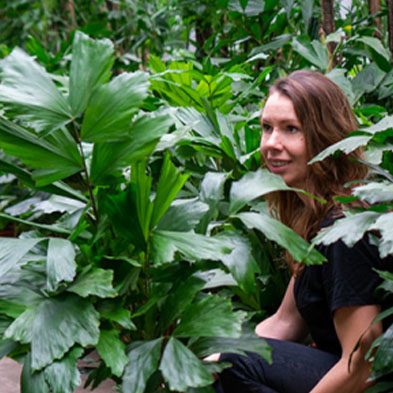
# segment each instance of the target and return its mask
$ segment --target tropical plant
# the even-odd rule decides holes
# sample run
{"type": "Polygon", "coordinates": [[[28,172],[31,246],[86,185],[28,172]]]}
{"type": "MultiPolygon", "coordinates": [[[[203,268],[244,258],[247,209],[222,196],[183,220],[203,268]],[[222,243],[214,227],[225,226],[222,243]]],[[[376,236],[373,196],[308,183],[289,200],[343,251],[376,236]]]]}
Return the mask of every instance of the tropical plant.
{"type": "MultiPolygon", "coordinates": [[[[289,249],[296,260],[320,263],[323,258],[297,235],[269,216],[264,205],[254,201],[270,190],[287,188],[281,180],[262,170],[243,176],[255,152],[257,137],[242,117],[237,130],[217,108],[224,104],[220,89],[225,92],[229,76],[203,77],[196,105],[202,104],[205,114],[190,107],[176,110],[156,106],[158,100],[149,94],[149,77],[145,72],[123,73],[111,79],[114,47],[109,40],[93,40],[78,31],[73,40],[69,77],[50,74],[18,47],[0,63],[1,73],[0,100],[5,107],[0,122],[0,146],[7,155],[0,159],[1,170],[13,175],[27,187],[41,193],[39,198],[28,202],[28,211],[19,206],[0,217],[19,223],[22,230],[18,238],[1,238],[1,286],[0,295],[1,329],[0,354],[23,360],[22,392],[72,392],[80,383],[77,361],[96,348],[100,357],[98,367],[91,372],[88,381],[97,386],[103,379],[111,378],[122,387],[122,392],[185,391],[209,386],[213,381],[212,373],[227,365],[205,364],[199,359],[215,351],[253,349],[269,359],[269,350],[265,342],[242,328],[247,314],[232,309],[230,297],[218,289],[227,284],[254,310],[260,309],[254,275],[268,258],[265,251],[257,253],[258,264],[252,253],[263,241],[253,229],[261,231],[270,239],[289,249]],[[199,171],[183,171],[193,162],[214,151],[216,158],[199,171]],[[224,162],[228,158],[240,168],[233,177],[224,162]],[[207,86],[217,86],[216,95],[207,95],[207,86]],[[244,235],[248,230],[252,233],[251,241],[244,235]],[[222,160],[223,172],[216,165],[222,160]]],[[[175,75],[152,76],[152,87],[160,90],[160,83],[176,82],[175,75]]]]}

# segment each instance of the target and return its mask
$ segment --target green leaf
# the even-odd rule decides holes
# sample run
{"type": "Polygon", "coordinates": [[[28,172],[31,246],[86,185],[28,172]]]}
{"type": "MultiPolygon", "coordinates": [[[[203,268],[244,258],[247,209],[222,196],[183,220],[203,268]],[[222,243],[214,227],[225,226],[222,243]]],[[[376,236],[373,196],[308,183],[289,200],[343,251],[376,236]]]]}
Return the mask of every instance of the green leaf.
{"type": "Polygon", "coordinates": [[[28,353],[24,360],[24,366],[22,371],[21,380],[21,393],[50,393],[49,387],[45,379],[44,372],[34,372],[31,366],[31,360],[32,354],[28,353]]]}
{"type": "Polygon", "coordinates": [[[356,196],[370,203],[370,204],[374,204],[380,202],[386,202],[393,201],[393,183],[385,181],[379,182],[373,182],[354,188],[353,193],[356,196]]]}
{"type": "Polygon", "coordinates": [[[91,166],[91,179],[94,184],[107,184],[108,177],[119,174],[120,170],[139,160],[146,158],[152,152],[160,137],[168,131],[169,127],[173,124],[173,120],[166,116],[150,117],[145,115],[138,118],[130,127],[129,136],[120,142],[95,143],[93,151],[93,156],[91,166]]]}
{"type": "Polygon", "coordinates": [[[4,119],[0,118],[0,146],[6,153],[19,158],[23,162],[36,170],[33,174],[38,186],[44,186],[72,175],[82,170],[82,162],[75,143],[67,140],[66,131],[58,130],[47,138],[49,139],[39,138],[21,127],[4,119]]]}
{"type": "Polygon", "coordinates": [[[385,74],[374,62],[365,66],[355,77],[352,82],[353,90],[355,94],[355,101],[357,101],[362,95],[366,93],[370,93],[376,90],[378,86],[384,78],[385,74]]]}
{"type": "Polygon", "coordinates": [[[377,63],[380,68],[387,72],[391,71],[391,56],[388,50],[382,44],[381,40],[373,37],[362,35],[357,38],[356,41],[364,43],[370,50],[372,55],[372,59],[377,63]]]}
{"type": "Polygon", "coordinates": [[[3,314],[15,319],[20,315],[26,310],[26,306],[10,301],[4,299],[0,299],[0,314],[3,314]]]}
{"type": "Polygon", "coordinates": [[[58,238],[50,238],[48,245],[48,253],[46,266],[47,274],[47,287],[50,291],[54,291],[58,288],[58,284],[63,281],[68,282],[72,281],[75,277],[76,271],[75,252],[73,244],[69,240],[58,238]]]}
{"type": "Polygon", "coordinates": [[[46,368],[44,372],[45,378],[51,388],[51,393],[73,393],[77,387],[81,385],[82,382],[80,373],[77,367],[77,360],[83,355],[83,349],[79,347],[75,347],[59,361],[54,362],[46,368]]]}
{"type": "Polygon", "coordinates": [[[157,230],[152,233],[151,240],[151,249],[153,261],[155,264],[159,264],[173,261],[176,252],[178,251],[191,262],[199,259],[204,259],[219,260],[222,256],[231,252],[232,250],[231,246],[217,239],[190,232],[178,232],[157,230]]]}
{"type": "Polygon", "coordinates": [[[228,10],[233,11],[235,11],[243,14],[248,17],[251,17],[259,15],[263,13],[264,9],[265,1],[261,0],[249,0],[245,2],[245,4],[240,0],[230,0],[228,4],[228,10]]]}
{"type": "Polygon", "coordinates": [[[82,140],[90,142],[109,142],[118,141],[129,135],[132,115],[137,111],[139,106],[147,95],[149,84],[147,74],[139,72],[133,73],[124,73],[115,78],[108,84],[98,87],[90,100],[83,120],[81,132],[82,140]]]}
{"type": "Polygon", "coordinates": [[[105,211],[108,215],[117,236],[125,237],[133,244],[140,249],[144,249],[145,245],[145,241],[144,234],[141,227],[137,212],[137,191],[139,191],[134,184],[130,184],[126,190],[115,195],[107,194],[104,201],[105,211]]]}
{"type": "Polygon", "coordinates": [[[327,245],[335,242],[340,239],[345,242],[348,246],[352,246],[363,237],[364,234],[377,219],[381,215],[378,213],[370,211],[357,213],[335,221],[335,223],[330,227],[323,230],[313,239],[313,243],[327,245]]]}
{"type": "Polygon", "coordinates": [[[20,49],[16,47],[8,57],[0,62],[1,73],[0,98],[0,102],[7,104],[17,113],[17,117],[28,122],[29,126],[40,132],[52,131],[60,127],[70,121],[72,117],[70,113],[70,109],[65,98],[56,87],[49,74],[28,55],[20,49]]]}
{"type": "Polygon", "coordinates": [[[383,335],[380,345],[377,351],[376,351],[373,363],[373,367],[374,371],[373,376],[378,377],[391,373],[393,366],[393,325],[391,325],[386,331],[383,335]]]}
{"type": "Polygon", "coordinates": [[[351,153],[358,148],[362,146],[366,146],[373,136],[365,136],[352,136],[344,139],[328,147],[321,152],[311,160],[310,159],[309,164],[312,164],[316,162],[324,160],[327,157],[337,152],[337,151],[341,151],[347,154],[351,153]]]}
{"type": "Polygon", "coordinates": [[[130,352],[128,354],[128,363],[125,369],[122,384],[122,393],[144,393],[147,381],[157,369],[159,362],[161,352],[162,338],[160,338],[155,340],[142,342],[136,342],[132,344],[130,352]]]}
{"type": "Polygon", "coordinates": [[[81,273],[71,285],[67,289],[67,291],[76,293],[78,295],[84,298],[93,295],[103,298],[110,297],[115,297],[117,294],[112,285],[113,279],[113,270],[107,269],[95,268],[91,268],[93,269],[88,269],[81,273]]]}
{"type": "Polygon", "coordinates": [[[228,178],[228,174],[224,173],[214,172],[209,172],[205,174],[205,175],[201,183],[200,190],[200,196],[202,201],[214,207],[219,201],[223,199],[224,195],[224,184],[227,178],[228,178]]]}
{"type": "Polygon", "coordinates": [[[266,169],[260,169],[255,172],[249,172],[238,181],[233,183],[230,192],[230,206],[229,210],[231,215],[239,211],[245,205],[258,197],[265,195],[271,192],[285,190],[292,190],[284,181],[281,176],[277,176],[266,169]]]}
{"type": "Polygon", "coordinates": [[[185,183],[189,176],[190,175],[182,174],[180,172],[170,160],[168,153],[164,159],[161,169],[160,177],[157,185],[156,194],[153,204],[153,209],[150,224],[150,229],[154,228],[165,213],[185,183]]]}
{"type": "Polygon", "coordinates": [[[254,213],[251,212],[247,213],[240,213],[236,216],[249,228],[255,228],[262,232],[268,239],[276,242],[287,250],[296,261],[304,263],[307,265],[312,264],[320,264],[326,260],[321,254],[302,238],[293,231],[291,229],[269,215],[265,213],[254,213]]]}
{"type": "Polygon", "coordinates": [[[231,274],[235,279],[243,291],[247,293],[251,293],[255,291],[256,287],[254,274],[259,271],[258,265],[253,257],[251,245],[248,239],[241,236],[238,232],[232,231],[220,232],[216,237],[234,245],[232,253],[224,255],[221,259],[223,263],[227,266],[231,274]]]}
{"type": "Polygon", "coordinates": [[[97,309],[101,316],[101,317],[117,323],[126,329],[135,330],[136,328],[131,319],[131,314],[129,310],[125,309],[121,303],[117,300],[107,300],[102,302],[97,305],[97,309]]]}
{"type": "Polygon", "coordinates": [[[36,307],[28,309],[13,322],[5,333],[5,337],[17,341],[24,343],[31,343],[32,369],[38,370],[50,364],[57,359],[61,359],[68,350],[78,342],[81,346],[92,345],[96,345],[99,338],[99,315],[95,310],[92,304],[86,300],[74,295],[69,295],[50,298],[43,301],[36,307]]]}
{"type": "Polygon", "coordinates": [[[373,134],[393,128],[393,115],[385,117],[377,123],[371,126],[365,128],[362,130],[372,134],[373,134]]]}
{"type": "Polygon", "coordinates": [[[187,232],[195,228],[196,226],[209,209],[208,205],[200,201],[196,198],[191,199],[179,199],[174,201],[165,213],[161,220],[158,222],[157,227],[160,230],[167,230],[187,232]]]}
{"type": "Polygon", "coordinates": [[[260,337],[256,336],[254,332],[243,334],[240,338],[210,337],[201,337],[192,344],[191,349],[201,358],[205,357],[213,353],[220,353],[227,352],[236,353],[242,355],[246,355],[245,351],[255,352],[259,354],[267,360],[271,365],[272,361],[272,349],[265,340],[260,337]]]}
{"type": "MultiPolygon", "coordinates": [[[[0,238],[0,277],[5,275],[8,271],[15,267],[30,250],[36,245],[44,239],[40,238],[32,239],[20,239],[0,238]]],[[[28,261],[22,261],[25,263],[28,261]]]]}
{"type": "Polygon", "coordinates": [[[190,304],[199,291],[203,288],[206,283],[204,280],[194,275],[189,277],[172,291],[165,301],[162,307],[160,323],[162,331],[164,330],[182,313],[186,306],[190,304]]]}
{"type": "Polygon", "coordinates": [[[72,58],[70,74],[69,100],[72,111],[72,115],[76,117],[85,110],[92,95],[96,87],[109,81],[111,75],[110,71],[114,61],[114,48],[112,43],[109,39],[97,40],[93,40],[80,31],[76,31],[72,47],[72,58]]]}
{"type": "Polygon", "coordinates": [[[185,337],[216,336],[237,338],[241,336],[241,323],[245,316],[244,312],[233,312],[231,305],[231,301],[216,295],[208,295],[199,302],[188,305],[184,312],[180,317],[180,321],[173,334],[178,337],[185,337]]]}
{"type": "Polygon", "coordinates": [[[318,41],[314,39],[311,43],[307,35],[293,38],[292,43],[292,48],[307,60],[321,70],[326,70],[328,67],[328,60],[327,49],[318,41]]]}
{"type": "MultiPolygon", "coordinates": [[[[347,98],[351,105],[352,106],[355,102],[356,98],[353,89],[351,81],[346,77],[347,70],[345,69],[334,68],[334,69],[329,72],[329,73],[324,76],[326,76],[338,85],[345,94],[347,98]]],[[[338,31],[337,32],[340,36],[341,37],[341,33],[342,32],[338,31]]]]}
{"type": "Polygon", "coordinates": [[[164,350],[163,356],[159,367],[165,379],[169,384],[169,390],[183,392],[189,387],[202,387],[213,383],[214,379],[204,366],[202,361],[201,361],[185,346],[179,341],[171,336],[164,350]]]}
{"type": "Polygon", "coordinates": [[[375,222],[375,223],[370,226],[371,231],[372,229],[378,230],[382,234],[382,238],[379,247],[379,251],[382,258],[393,254],[393,233],[392,228],[393,212],[388,212],[390,213],[382,214],[375,222]]]}
{"type": "Polygon", "coordinates": [[[313,11],[313,5],[314,1],[312,0],[301,1],[301,6],[302,16],[306,32],[308,31],[309,25],[312,17],[313,11]]]}
{"type": "Polygon", "coordinates": [[[98,343],[96,347],[101,357],[109,368],[111,369],[113,374],[119,377],[123,374],[123,371],[128,361],[128,359],[125,353],[125,344],[119,339],[120,331],[115,329],[109,330],[101,329],[100,334],[100,338],[98,343]]]}

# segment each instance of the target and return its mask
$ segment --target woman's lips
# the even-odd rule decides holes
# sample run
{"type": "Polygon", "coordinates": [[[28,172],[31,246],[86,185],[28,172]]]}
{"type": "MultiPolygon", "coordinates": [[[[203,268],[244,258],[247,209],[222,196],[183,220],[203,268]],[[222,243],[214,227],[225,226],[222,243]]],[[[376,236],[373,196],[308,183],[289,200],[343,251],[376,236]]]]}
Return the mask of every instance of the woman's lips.
{"type": "Polygon", "coordinates": [[[269,160],[267,164],[269,170],[273,173],[275,173],[279,174],[287,170],[288,166],[290,163],[290,161],[278,160],[273,161],[269,160]]]}

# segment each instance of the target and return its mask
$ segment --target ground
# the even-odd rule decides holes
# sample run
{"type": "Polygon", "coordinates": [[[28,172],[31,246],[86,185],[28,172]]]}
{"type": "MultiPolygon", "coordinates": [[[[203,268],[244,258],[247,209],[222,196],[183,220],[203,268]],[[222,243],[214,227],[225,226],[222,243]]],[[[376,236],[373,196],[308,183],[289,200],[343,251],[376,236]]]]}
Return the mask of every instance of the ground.
{"type": "MultiPolygon", "coordinates": [[[[20,377],[22,366],[13,360],[8,358],[4,358],[0,360],[0,393],[20,393],[20,377]]],[[[112,383],[110,381],[106,381],[93,391],[95,393],[116,393],[112,383]]],[[[77,388],[74,393],[87,393],[92,391],[89,389],[77,388]]]]}

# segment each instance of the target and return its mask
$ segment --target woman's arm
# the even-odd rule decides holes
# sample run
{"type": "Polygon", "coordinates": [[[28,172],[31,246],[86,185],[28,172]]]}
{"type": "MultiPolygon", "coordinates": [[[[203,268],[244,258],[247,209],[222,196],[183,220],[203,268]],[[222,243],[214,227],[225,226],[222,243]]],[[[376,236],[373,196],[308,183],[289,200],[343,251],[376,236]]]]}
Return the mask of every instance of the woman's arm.
{"type": "Polygon", "coordinates": [[[334,316],[334,320],[336,331],[342,347],[342,356],[338,363],[326,374],[310,393],[363,393],[370,384],[366,381],[370,375],[370,369],[371,363],[365,360],[364,358],[372,343],[378,336],[382,334],[382,323],[380,322],[370,327],[372,321],[378,314],[380,310],[378,305],[369,305],[365,306],[359,306],[343,307],[335,311],[334,316]],[[355,346],[359,341],[359,348],[353,353],[355,346]]]}
{"type": "Polygon", "coordinates": [[[282,340],[295,341],[295,342],[303,340],[307,334],[307,328],[304,320],[298,311],[295,303],[294,292],[295,277],[292,277],[287,288],[286,292],[281,304],[276,313],[258,324],[255,330],[256,334],[265,338],[272,338],[282,340]]]}

